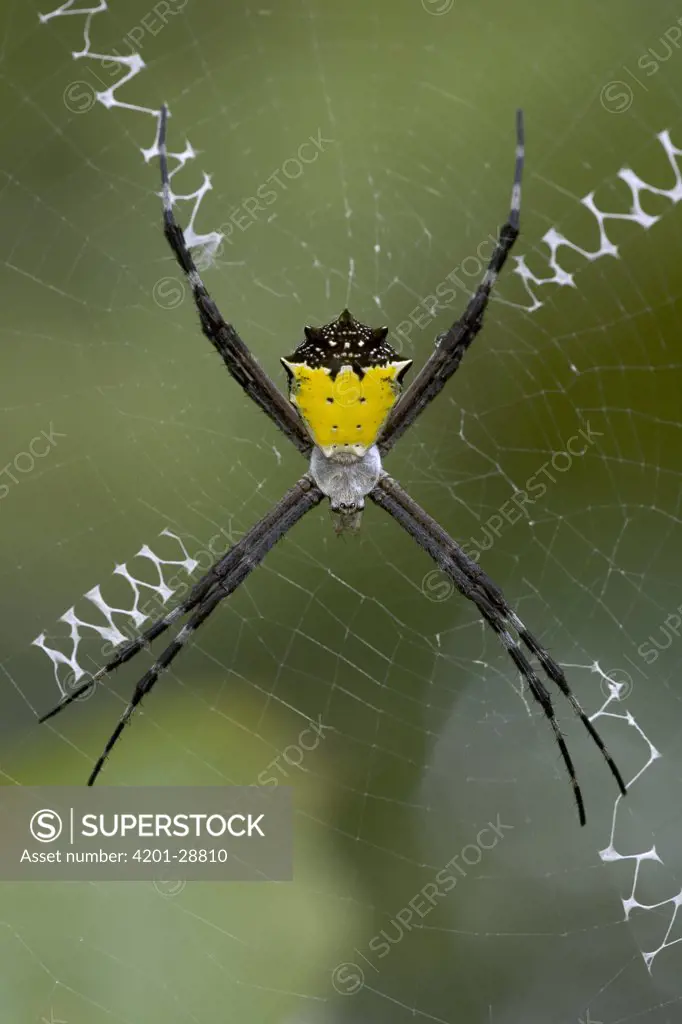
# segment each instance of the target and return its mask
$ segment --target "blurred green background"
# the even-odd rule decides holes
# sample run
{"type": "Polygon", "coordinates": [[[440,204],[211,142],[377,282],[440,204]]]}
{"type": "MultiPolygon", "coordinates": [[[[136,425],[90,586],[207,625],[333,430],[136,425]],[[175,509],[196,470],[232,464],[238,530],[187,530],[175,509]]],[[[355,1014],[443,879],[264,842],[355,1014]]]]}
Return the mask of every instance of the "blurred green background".
{"type": "MultiPolygon", "coordinates": [[[[296,798],[296,872],[293,884],[187,884],[174,894],[148,883],[0,884],[0,1020],[11,1022],[166,1024],[463,1021],[490,1024],[569,1022],[664,1024],[682,1019],[682,931],[674,900],[681,887],[679,639],[648,664],[636,651],[680,605],[680,318],[682,206],[650,190],[639,197],[656,224],[610,220],[605,227],[620,256],[591,259],[564,246],[558,260],[576,287],[540,286],[536,312],[510,260],[482,334],[445,393],[398,446],[386,466],[454,536],[465,542],[586,423],[602,435],[538,500],[531,519],[507,525],[481,562],[565,669],[591,715],[606,705],[609,673],[622,689],[597,723],[632,789],[614,818],[615,785],[598,753],[557,698],[586,799],[589,825],[581,831],[552,734],[472,606],[445,592],[428,559],[375,507],[368,508],[360,537],[337,540],[324,505],[308,516],[211,620],[159,684],[105,768],[104,784],[251,784],[277,757],[296,798]],[[488,822],[511,826],[424,919],[400,937],[396,916],[488,822]],[[325,723],[324,738],[297,769],[281,759],[311,719],[325,723]],[[370,944],[384,929],[395,942],[381,959],[370,944]],[[622,900],[633,897],[641,906],[625,922],[622,900]],[[598,857],[611,842],[623,861],[598,857]]],[[[170,103],[170,148],[199,152],[173,181],[176,192],[194,192],[205,170],[213,179],[194,226],[217,231],[278,171],[277,200],[233,233],[203,277],[224,312],[282,386],[280,359],[299,343],[303,324],[328,321],[346,305],[362,320],[396,327],[501,224],[509,206],[516,106],[525,108],[528,151],[518,255],[539,278],[553,277],[543,237],[553,226],[584,251],[599,250],[597,221],[578,200],[593,191],[599,209],[628,215],[632,194],[616,173],[626,167],[663,191],[676,181],[657,135],[665,129],[682,149],[682,59],[674,3],[479,4],[474,0],[282,0],[273,6],[199,1],[151,5],[117,0],[90,21],[91,52],[129,54],[131,38],[147,65],[115,98],[147,109],[170,103]],[[295,180],[281,168],[316,133],[331,141],[295,180]]],[[[83,784],[148,656],[48,726],[36,720],[59,696],[51,662],[32,642],[42,631],[67,652],[69,627],[58,619],[72,606],[83,620],[98,617],[83,595],[98,585],[109,604],[127,606],[130,591],[112,570],[124,561],[139,578],[156,579],[136,554],[147,543],[163,558],[179,558],[177,545],[158,534],[171,529],[195,555],[221,530],[237,537],[260,517],[302,470],[301,459],[230,379],[201,333],[161,233],[157,163],[139,154],[155,140],[151,115],[94,102],[123,72],[96,59],[71,59],[83,46],[84,15],[38,20],[47,10],[26,4],[2,11],[0,207],[2,296],[0,398],[2,479],[2,698],[0,768],[4,784],[83,784]],[[29,469],[24,454],[33,438],[54,429],[57,443],[29,469]]],[[[393,341],[419,364],[463,304],[393,341]]],[[[86,630],[78,658],[86,668],[101,663],[101,638],[86,630]]]]}

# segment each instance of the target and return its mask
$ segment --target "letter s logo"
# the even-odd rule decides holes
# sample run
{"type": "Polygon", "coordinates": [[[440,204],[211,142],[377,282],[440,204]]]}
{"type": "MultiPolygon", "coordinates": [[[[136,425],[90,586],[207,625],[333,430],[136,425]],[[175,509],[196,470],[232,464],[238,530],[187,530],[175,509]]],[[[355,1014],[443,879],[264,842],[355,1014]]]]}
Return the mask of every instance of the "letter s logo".
{"type": "Polygon", "coordinates": [[[33,837],[40,842],[51,842],[57,839],[61,833],[63,826],[61,818],[54,810],[48,809],[43,809],[34,813],[31,819],[29,827],[33,837]]]}

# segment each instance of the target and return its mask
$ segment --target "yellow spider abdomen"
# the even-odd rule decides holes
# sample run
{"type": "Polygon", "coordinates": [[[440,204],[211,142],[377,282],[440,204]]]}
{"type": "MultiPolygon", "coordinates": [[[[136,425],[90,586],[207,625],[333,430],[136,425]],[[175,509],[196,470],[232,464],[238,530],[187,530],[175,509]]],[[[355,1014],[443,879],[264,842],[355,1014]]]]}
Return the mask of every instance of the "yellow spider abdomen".
{"type": "Polygon", "coordinates": [[[350,366],[342,366],[334,380],[329,369],[321,367],[313,369],[304,364],[287,363],[287,368],[291,375],[291,399],[299,411],[315,444],[328,456],[339,450],[350,450],[360,455],[373,445],[400,391],[397,375],[406,364],[396,363],[369,367],[360,375],[350,366]]]}

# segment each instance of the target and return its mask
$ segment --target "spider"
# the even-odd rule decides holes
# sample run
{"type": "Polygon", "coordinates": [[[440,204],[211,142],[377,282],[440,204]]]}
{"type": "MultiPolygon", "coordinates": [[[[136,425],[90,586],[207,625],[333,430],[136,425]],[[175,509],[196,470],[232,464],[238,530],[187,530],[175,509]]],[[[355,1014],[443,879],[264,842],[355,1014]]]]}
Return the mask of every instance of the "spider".
{"type": "Polygon", "coordinates": [[[203,333],[216,349],[232,377],[309,461],[308,470],[243,538],[229,549],[193,587],[188,597],[137,637],[121,645],[108,662],[40,719],[47,721],[187,615],[186,622],[141,679],[88,779],[92,786],[137,706],[221,601],[237,589],[273,547],[306,513],[328,498],[337,531],[357,530],[366,497],[389,514],[431,557],[464,597],[473,602],[505,649],[550,723],[571,784],[581,825],[586,824],[584,802],[570,753],[558,724],[549,691],[531,663],[530,654],[566,698],[605,759],[623,795],[627,794],[623,778],[600,736],[571,691],[562,669],[509,606],[501,590],[426,511],[382,467],[382,459],[458,369],[463,356],[479,332],[493,287],[519,233],[521,182],[525,151],[523,114],[517,111],[515,167],[510,210],[483,278],[459,320],[438,337],[435,348],[408,388],[402,386],[412,360],[401,359],[387,340],[388,327],[373,328],[355,319],[347,309],[323,327],[304,327],[304,339],[291,356],[281,359],[289,380],[287,399],[260,366],[232,325],[225,321],[205,287],[174,216],[166,140],[168,110],[164,104],[160,114],[158,141],[162,189],[164,234],[191,287],[203,333]]]}

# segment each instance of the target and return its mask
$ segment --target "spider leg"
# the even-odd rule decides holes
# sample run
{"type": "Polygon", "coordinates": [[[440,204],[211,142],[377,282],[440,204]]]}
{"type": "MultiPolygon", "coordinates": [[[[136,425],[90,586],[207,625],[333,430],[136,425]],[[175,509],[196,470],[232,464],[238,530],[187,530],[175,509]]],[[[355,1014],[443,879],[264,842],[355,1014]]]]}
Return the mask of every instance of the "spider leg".
{"type": "Polygon", "coordinates": [[[500,231],[496,245],[483,278],[462,315],[449,329],[438,337],[436,347],[418,374],[397,401],[390,413],[378,444],[383,457],[398,439],[439,392],[458,368],[464,354],[481,329],[484,314],[497,279],[518,236],[521,194],[521,183],[525,151],[523,115],[519,109],[516,119],[517,138],[515,168],[509,216],[500,231]]]}
{"type": "Polygon", "coordinates": [[[302,493],[306,494],[310,509],[322,499],[321,493],[308,477],[304,475],[263,518],[220,558],[192,588],[186,599],[166,614],[152,623],[144,632],[121,645],[107,663],[39,719],[40,724],[53,717],[79,698],[112,671],[133,658],[142,648],[149,648],[152,641],[167,630],[171,625],[198,605],[215,585],[219,585],[244,558],[255,544],[273,531],[277,531],[282,520],[290,516],[300,503],[302,493]]]}
{"type": "Polygon", "coordinates": [[[187,644],[198,629],[222,600],[234,592],[257,566],[271,549],[303,515],[320,502],[323,496],[319,489],[305,476],[299,483],[298,500],[283,509],[269,530],[263,533],[260,539],[250,544],[239,560],[227,574],[223,574],[212,582],[205,583],[204,595],[192,615],[176,636],[136,685],[133,695],[92,771],[87,784],[92,786],[103,768],[105,762],[129,721],[135,709],[152,689],[161,674],[174,660],[187,644]]]}
{"type": "Polygon", "coordinates": [[[42,718],[41,722],[52,717],[72,702],[109,672],[132,658],[135,654],[163,632],[182,615],[194,610],[193,615],[138,683],[131,701],[124,712],[117,728],[91,776],[90,786],[135,708],[154,685],[163,669],[172,662],[213,609],[239,586],[272,548],[300,518],[321,501],[323,497],[317,486],[305,475],[283,497],[280,502],[208,571],[195,585],[186,600],[153,624],[140,636],[123,645],[107,664],[42,718]]]}
{"type": "Polygon", "coordinates": [[[232,573],[202,601],[195,612],[136,685],[133,695],[120,718],[118,723],[96,763],[86,785],[93,786],[107,759],[137,707],[151,690],[161,674],[171,663],[189,641],[194,633],[223,599],[231,594],[257,564],[265,553],[259,556],[255,550],[251,557],[257,559],[251,566],[245,558],[238,568],[244,570],[233,583],[232,573]]]}
{"type": "Polygon", "coordinates": [[[537,658],[546,674],[558,687],[569,703],[605,759],[623,795],[627,792],[625,783],[619,770],[597,730],[571,690],[563,670],[526,626],[508,603],[502,591],[478,565],[459,546],[433,519],[425,524],[427,529],[431,529],[432,535],[443,548],[448,550],[453,561],[470,583],[478,587],[483,591],[499,614],[508,622],[517,633],[525,647],[537,658]]]}
{"type": "Polygon", "coordinates": [[[164,234],[180,266],[188,280],[200,318],[202,331],[220,355],[228,370],[250,398],[260,406],[302,454],[310,454],[311,441],[296,411],[257,362],[233,326],[225,321],[202,281],[186,243],[183,231],[177,223],[173,213],[166,138],[168,110],[164,103],[161,111],[158,144],[160,159],[164,216],[164,234]]]}
{"type": "Polygon", "coordinates": [[[585,824],[584,804],[572,760],[557,721],[549,693],[509,630],[509,626],[516,630],[525,646],[537,657],[546,673],[566,697],[605,759],[622,793],[626,795],[626,787],[620,772],[594,726],[571,691],[563,671],[525,626],[506,601],[502,592],[464,552],[442,527],[417,504],[397,482],[385,473],[370,495],[373,501],[394,517],[450,578],[462,595],[474,603],[502,643],[550,722],[570,779],[577,805],[581,824],[585,824]]]}

